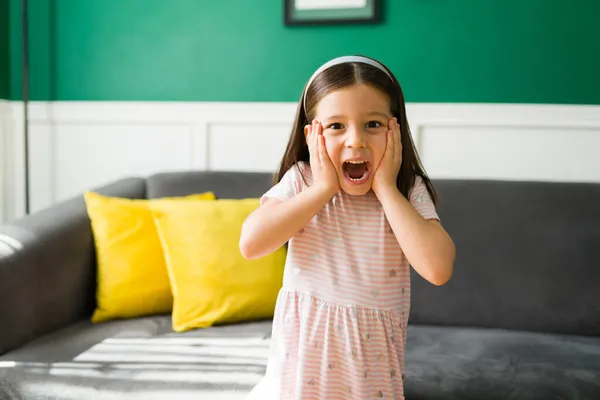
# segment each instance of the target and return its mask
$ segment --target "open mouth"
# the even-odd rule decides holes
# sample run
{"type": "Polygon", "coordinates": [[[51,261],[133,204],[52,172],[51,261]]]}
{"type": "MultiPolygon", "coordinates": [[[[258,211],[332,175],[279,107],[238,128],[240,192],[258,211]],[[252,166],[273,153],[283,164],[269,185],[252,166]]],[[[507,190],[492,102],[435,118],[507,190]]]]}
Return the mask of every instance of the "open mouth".
{"type": "Polygon", "coordinates": [[[343,163],[342,167],[345,178],[352,183],[362,183],[367,180],[370,172],[370,166],[369,162],[362,160],[353,161],[347,161],[343,163]]]}

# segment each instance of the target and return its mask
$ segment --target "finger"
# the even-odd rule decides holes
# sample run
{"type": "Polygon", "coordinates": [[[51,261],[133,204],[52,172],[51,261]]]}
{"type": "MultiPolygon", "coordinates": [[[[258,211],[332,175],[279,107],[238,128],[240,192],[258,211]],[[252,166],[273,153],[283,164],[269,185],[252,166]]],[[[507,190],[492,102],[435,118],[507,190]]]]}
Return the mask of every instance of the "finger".
{"type": "Polygon", "coordinates": [[[324,138],[322,135],[318,135],[320,136],[317,136],[318,142],[318,148],[319,160],[321,164],[322,165],[323,165],[326,159],[326,152],[325,147],[324,138]]]}
{"type": "Polygon", "coordinates": [[[316,121],[313,120],[312,137],[313,142],[314,156],[315,156],[317,161],[320,163],[320,156],[319,145],[318,140],[317,125],[316,121]]]}
{"type": "Polygon", "coordinates": [[[397,142],[396,147],[398,150],[401,155],[402,146],[402,143],[401,130],[400,126],[397,120],[398,119],[395,119],[396,131],[397,138],[396,141],[397,142]]]}
{"type": "Polygon", "coordinates": [[[393,159],[395,155],[395,134],[394,129],[392,129],[388,131],[388,146],[387,150],[390,158],[393,159]]]}
{"type": "Polygon", "coordinates": [[[314,152],[314,142],[312,139],[312,126],[307,124],[304,128],[306,145],[307,145],[309,151],[309,155],[313,154],[314,152]]]}
{"type": "Polygon", "coordinates": [[[389,156],[390,150],[389,152],[390,140],[390,130],[387,130],[386,133],[386,142],[383,154],[379,164],[380,166],[384,164],[387,161],[385,161],[389,156]]]}
{"type": "Polygon", "coordinates": [[[319,123],[317,123],[316,128],[315,134],[318,142],[320,161],[324,162],[326,156],[325,139],[323,135],[322,129],[322,125],[319,123]]]}
{"type": "Polygon", "coordinates": [[[313,131],[312,131],[315,148],[315,150],[318,150],[318,122],[317,120],[313,120],[313,131]]]}
{"type": "Polygon", "coordinates": [[[394,138],[396,131],[396,118],[394,117],[389,121],[388,142],[388,146],[386,147],[390,148],[390,155],[392,154],[394,149],[395,143],[395,136],[394,138]]]}

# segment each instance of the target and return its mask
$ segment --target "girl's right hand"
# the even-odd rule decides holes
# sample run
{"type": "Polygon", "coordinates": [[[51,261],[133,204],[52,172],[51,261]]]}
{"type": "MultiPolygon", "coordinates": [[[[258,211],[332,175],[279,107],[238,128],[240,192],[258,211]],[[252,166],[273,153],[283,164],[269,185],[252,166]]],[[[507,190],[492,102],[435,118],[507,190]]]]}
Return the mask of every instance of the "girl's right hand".
{"type": "Polygon", "coordinates": [[[336,171],[327,152],[324,139],[322,125],[317,121],[313,121],[312,125],[307,125],[304,130],[310,156],[310,165],[314,184],[319,185],[332,197],[339,191],[340,186],[336,171]]]}

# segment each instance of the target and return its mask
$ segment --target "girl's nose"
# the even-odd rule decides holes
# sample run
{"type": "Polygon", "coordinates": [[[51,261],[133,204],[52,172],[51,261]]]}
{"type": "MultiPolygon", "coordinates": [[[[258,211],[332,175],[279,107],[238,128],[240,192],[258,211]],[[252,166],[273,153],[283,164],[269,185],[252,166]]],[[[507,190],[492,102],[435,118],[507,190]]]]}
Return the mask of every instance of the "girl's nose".
{"type": "Polygon", "coordinates": [[[346,146],[350,148],[361,148],[366,146],[366,141],[365,132],[359,128],[354,126],[350,126],[346,131],[346,146]]]}

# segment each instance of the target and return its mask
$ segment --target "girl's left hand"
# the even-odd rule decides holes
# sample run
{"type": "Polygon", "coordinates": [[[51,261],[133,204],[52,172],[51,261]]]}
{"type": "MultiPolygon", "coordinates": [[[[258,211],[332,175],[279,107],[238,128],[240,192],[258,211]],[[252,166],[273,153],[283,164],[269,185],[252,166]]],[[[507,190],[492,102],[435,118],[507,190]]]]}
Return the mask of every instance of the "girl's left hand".
{"type": "Polygon", "coordinates": [[[383,157],[376,171],[373,179],[372,188],[377,195],[381,190],[383,188],[396,187],[397,178],[402,161],[402,146],[401,141],[400,128],[395,117],[388,122],[389,129],[387,132],[387,142],[383,157]]]}

